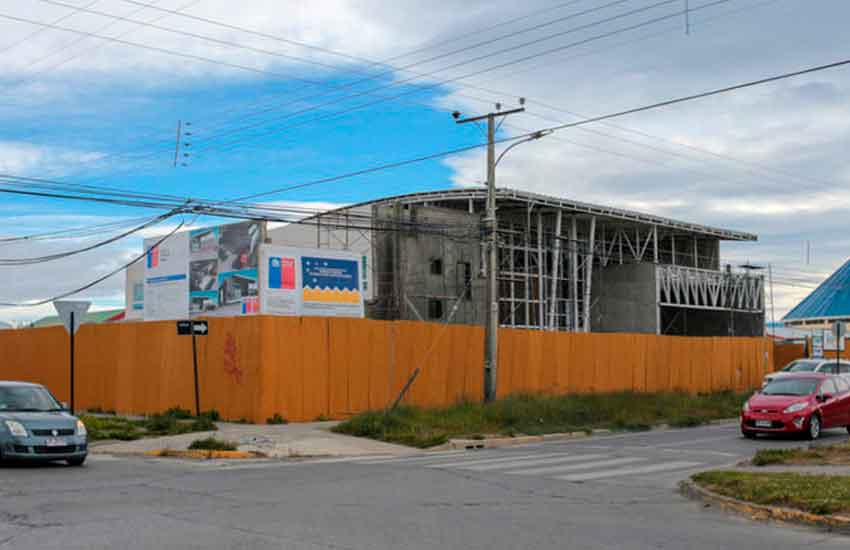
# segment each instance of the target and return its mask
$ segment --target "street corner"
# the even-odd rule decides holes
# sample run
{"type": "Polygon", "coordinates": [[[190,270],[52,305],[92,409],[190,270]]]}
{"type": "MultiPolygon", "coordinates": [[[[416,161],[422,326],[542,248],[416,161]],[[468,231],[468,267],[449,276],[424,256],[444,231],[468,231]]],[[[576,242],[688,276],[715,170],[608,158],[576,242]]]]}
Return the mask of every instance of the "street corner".
{"type": "Polygon", "coordinates": [[[257,451],[225,450],[199,450],[157,449],[144,452],[143,456],[157,458],[176,458],[201,460],[220,459],[233,460],[256,459],[269,459],[267,454],[257,451]]]}
{"type": "Polygon", "coordinates": [[[850,515],[838,514],[818,514],[778,505],[760,504],[721,494],[700,485],[695,479],[696,475],[679,482],[679,490],[682,495],[691,500],[702,503],[706,509],[715,507],[729,513],[744,517],[754,521],[770,522],[792,526],[799,526],[819,529],[838,534],[850,536],[850,515]]]}

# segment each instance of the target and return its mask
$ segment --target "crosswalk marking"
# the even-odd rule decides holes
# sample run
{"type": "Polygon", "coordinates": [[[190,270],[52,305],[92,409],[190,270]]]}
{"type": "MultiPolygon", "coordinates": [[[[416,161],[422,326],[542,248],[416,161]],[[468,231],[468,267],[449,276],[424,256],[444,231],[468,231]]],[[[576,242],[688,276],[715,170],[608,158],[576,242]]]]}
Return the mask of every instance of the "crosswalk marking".
{"type": "Polygon", "coordinates": [[[622,465],[637,462],[642,462],[648,459],[640,457],[629,457],[627,458],[621,458],[577,464],[571,464],[538,468],[507,471],[506,474],[511,475],[539,475],[591,469],[622,465]]]}
{"type": "Polygon", "coordinates": [[[478,471],[486,471],[521,467],[570,462],[575,462],[585,460],[592,460],[605,457],[606,455],[595,454],[583,455],[571,455],[563,454],[558,457],[537,459],[533,460],[513,460],[508,462],[493,464],[486,464],[477,466],[461,467],[463,469],[478,471]]]}
{"type": "Polygon", "coordinates": [[[376,457],[374,460],[369,460],[362,463],[366,464],[371,464],[400,463],[432,460],[448,458],[453,458],[463,454],[472,454],[472,452],[464,450],[458,450],[439,453],[427,454],[419,454],[411,456],[376,457]]]}
{"type": "Polygon", "coordinates": [[[559,456],[564,456],[563,452],[559,453],[537,454],[515,455],[495,455],[489,459],[469,460],[427,465],[430,468],[455,468],[467,466],[473,466],[487,464],[493,464],[520,460],[525,459],[543,458],[559,456]]]}
{"type": "Polygon", "coordinates": [[[664,471],[676,470],[695,467],[702,464],[698,462],[675,461],[651,465],[617,469],[597,472],[592,472],[580,474],[574,474],[562,476],[557,476],[556,479],[570,481],[582,481],[600,479],[610,477],[617,477],[626,476],[664,471]]]}

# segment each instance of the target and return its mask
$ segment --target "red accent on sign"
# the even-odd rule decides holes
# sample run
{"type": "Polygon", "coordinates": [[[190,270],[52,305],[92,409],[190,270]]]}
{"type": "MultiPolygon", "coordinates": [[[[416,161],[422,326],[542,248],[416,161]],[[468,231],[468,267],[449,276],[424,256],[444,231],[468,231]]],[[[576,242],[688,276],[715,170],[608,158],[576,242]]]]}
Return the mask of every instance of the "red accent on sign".
{"type": "Polygon", "coordinates": [[[295,258],[281,258],[281,289],[290,290],[295,290],[295,281],[296,277],[295,272],[295,258]]]}

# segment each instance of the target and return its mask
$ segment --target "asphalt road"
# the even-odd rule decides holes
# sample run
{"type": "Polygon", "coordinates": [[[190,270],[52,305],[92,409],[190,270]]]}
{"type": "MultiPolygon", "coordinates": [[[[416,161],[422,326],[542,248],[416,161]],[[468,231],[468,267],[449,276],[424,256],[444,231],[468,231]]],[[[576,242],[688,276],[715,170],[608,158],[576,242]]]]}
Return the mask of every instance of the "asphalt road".
{"type": "MultiPolygon", "coordinates": [[[[799,441],[742,440],[734,425],[719,425],[700,428],[614,435],[493,450],[444,453],[424,456],[226,464],[93,456],[84,468],[56,467],[0,467],[0,548],[31,549],[153,548],[395,549],[407,548],[484,549],[658,549],[755,549],[848,549],[850,539],[813,530],[754,522],[688,501],[675,492],[676,483],[695,471],[721,467],[750,456],[757,447],[805,445],[799,441]]],[[[845,431],[827,431],[824,443],[847,439],[845,431]]]]}

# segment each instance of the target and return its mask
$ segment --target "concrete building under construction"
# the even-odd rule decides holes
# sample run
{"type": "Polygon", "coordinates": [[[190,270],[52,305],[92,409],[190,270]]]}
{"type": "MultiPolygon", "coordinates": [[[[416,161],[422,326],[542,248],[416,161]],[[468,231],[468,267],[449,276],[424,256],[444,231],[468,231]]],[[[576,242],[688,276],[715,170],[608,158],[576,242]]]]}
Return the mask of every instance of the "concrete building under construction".
{"type": "MultiPolygon", "coordinates": [[[[720,265],[720,241],[756,241],[756,235],[619,209],[508,189],[497,190],[499,319],[502,326],[540,330],[650,333],[707,336],[760,336],[764,329],[764,281],[761,275],[720,265]]],[[[481,230],[486,198],[486,189],[455,189],[389,197],[325,213],[294,224],[268,231],[268,240],[277,244],[354,250],[369,259],[367,317],[379,319],[404,319],[479,324],[484,321],[485,251],[481,230]]]]}

